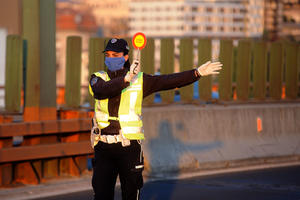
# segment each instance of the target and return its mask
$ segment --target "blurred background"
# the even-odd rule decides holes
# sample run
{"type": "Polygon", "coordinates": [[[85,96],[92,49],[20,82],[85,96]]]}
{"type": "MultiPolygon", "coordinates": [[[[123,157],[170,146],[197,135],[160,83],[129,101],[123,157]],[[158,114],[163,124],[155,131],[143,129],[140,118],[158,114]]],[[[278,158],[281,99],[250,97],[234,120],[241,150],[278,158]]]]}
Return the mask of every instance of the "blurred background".
{"type": "MultiPolygon", "coordinates": [[[[63,0],[56,0],[56,81],[58,87],[64,87],[65,83],[66,47],[66,42],[67,36],[76,35],[82,37],[82,67],[81,80],[82,86],[87,86],[89,77],[88,66],[88,51],[89,39],[92,37],[132,37],[134,33],[141,31],[145,33],[147,37],[155,38],[155,72],[159,71],[160,56],[159,52],[160,44],[159,38],[171,37],[175,38],[175,71],[179,71],[178,66],[178,47],[179,43],[178,38],[183,37],[206,37],[212,39],[212,58],[217,60],[219,49],[219,40],[227,38],[235,41],[246,38],[261,39],[266,41],[287,40],[300,42],[300,0],[175,0],[171,1],[161,0],[63,0]]],[[[10,34],[22,34],[22,0],[0,0],[0,95],[0,108],[4,107],[5,60],[6,36],[10,34]]],[[[58,97],[58,103],[63,103],[63,93],[57,93],[58,97]]]]}

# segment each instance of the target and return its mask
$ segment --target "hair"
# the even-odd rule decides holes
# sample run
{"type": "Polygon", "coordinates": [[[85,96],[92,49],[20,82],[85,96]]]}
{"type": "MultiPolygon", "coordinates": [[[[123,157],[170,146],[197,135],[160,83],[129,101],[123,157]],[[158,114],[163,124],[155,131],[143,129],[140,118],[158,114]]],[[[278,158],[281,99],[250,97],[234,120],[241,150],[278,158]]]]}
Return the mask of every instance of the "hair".
{"type": "MultiPolygon", "coordinates": [[[[124,68],[128,68],[126,69],[130,70],[130,65],[129,56],[128,58],[124,65],[124,68]]],[[[128,55],[129,51],[129,50],[126,49],[125,51],[124,49],[123,56],[128,55]]]]}
{"type": "Polygon", "coordinates": [[[126,67],[129,71],[130,67],[130,62],[128,57],[128,60],[125,62],[124,67],[125,69],[126,67]]]}

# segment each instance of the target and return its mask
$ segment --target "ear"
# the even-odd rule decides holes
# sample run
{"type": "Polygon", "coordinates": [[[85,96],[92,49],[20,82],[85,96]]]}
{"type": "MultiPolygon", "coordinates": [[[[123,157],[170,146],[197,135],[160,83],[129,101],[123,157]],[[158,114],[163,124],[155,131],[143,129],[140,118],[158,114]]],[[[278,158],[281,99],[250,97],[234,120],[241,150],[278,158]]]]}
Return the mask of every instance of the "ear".
{"type": "Polygon", "coordinates": [[[129,55],[128,54],[124,56],[126,62],[129,58],[129,55]]]}

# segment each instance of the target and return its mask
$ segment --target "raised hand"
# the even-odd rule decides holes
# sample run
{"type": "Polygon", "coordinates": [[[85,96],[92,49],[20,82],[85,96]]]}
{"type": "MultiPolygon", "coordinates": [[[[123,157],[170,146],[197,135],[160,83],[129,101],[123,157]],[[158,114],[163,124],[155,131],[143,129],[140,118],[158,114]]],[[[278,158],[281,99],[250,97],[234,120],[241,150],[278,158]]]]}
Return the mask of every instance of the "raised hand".
{"type": "Polygon", "coordinates": [[[219,74],[219,71],[217,70],[221,70],[223,65],[222,63],[218,62],[213,62],[209,61],[204,64],[203,64],[197,68],[197,70],[201,76],[205,76],[215,74],[219,74]]]}
{"type": "Polygon", "coordinates": [[[130,82],[140,71],[140,64],[139,60],[134,60],[130,67],[130,72],[125,76],[125,80],[126,82],[130,82]]]}
{"type": "Polygon", "coordinates": [[[130,67],[130,73],[136,75],[140,72],[140,64],[139,60],[134,60],[131,66],[130,67]]]}

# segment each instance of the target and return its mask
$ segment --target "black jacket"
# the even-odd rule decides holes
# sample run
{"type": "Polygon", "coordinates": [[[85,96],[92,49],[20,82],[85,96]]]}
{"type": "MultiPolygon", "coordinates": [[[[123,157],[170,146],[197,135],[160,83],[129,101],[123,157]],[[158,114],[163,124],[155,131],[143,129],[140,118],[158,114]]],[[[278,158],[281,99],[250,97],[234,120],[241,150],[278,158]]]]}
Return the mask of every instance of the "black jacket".
{"type": "MultiPolygon", "coordinates": [[[[108,99],[108,110],[110,116],[118,117],[118,111],[120,103],[121,91],[130,85],[124,81],[124,77],[128,71],[127,67],[115,72],[107,71],[108,74],[111,80],[110,81],[106,81],[94,75],[95,74],[91,75],[90,84],[92,89],[94,93],[94,98],[101,100],[102,99],[108,99]]],[[[183,87],[192,83],[196,81],[200,78],[195,70],[191,70],[182,72],[164,75],[150,75],[143,72],[143,98],[144,98],[151,94],[159,91],[166,90],[183,87]]],[[[120,125],[118,121],[110,120],[110,125],[102,130],[101,134],[108,135],[108,134],[113,135],[118,134],[120,129],[120,125]]]]}

